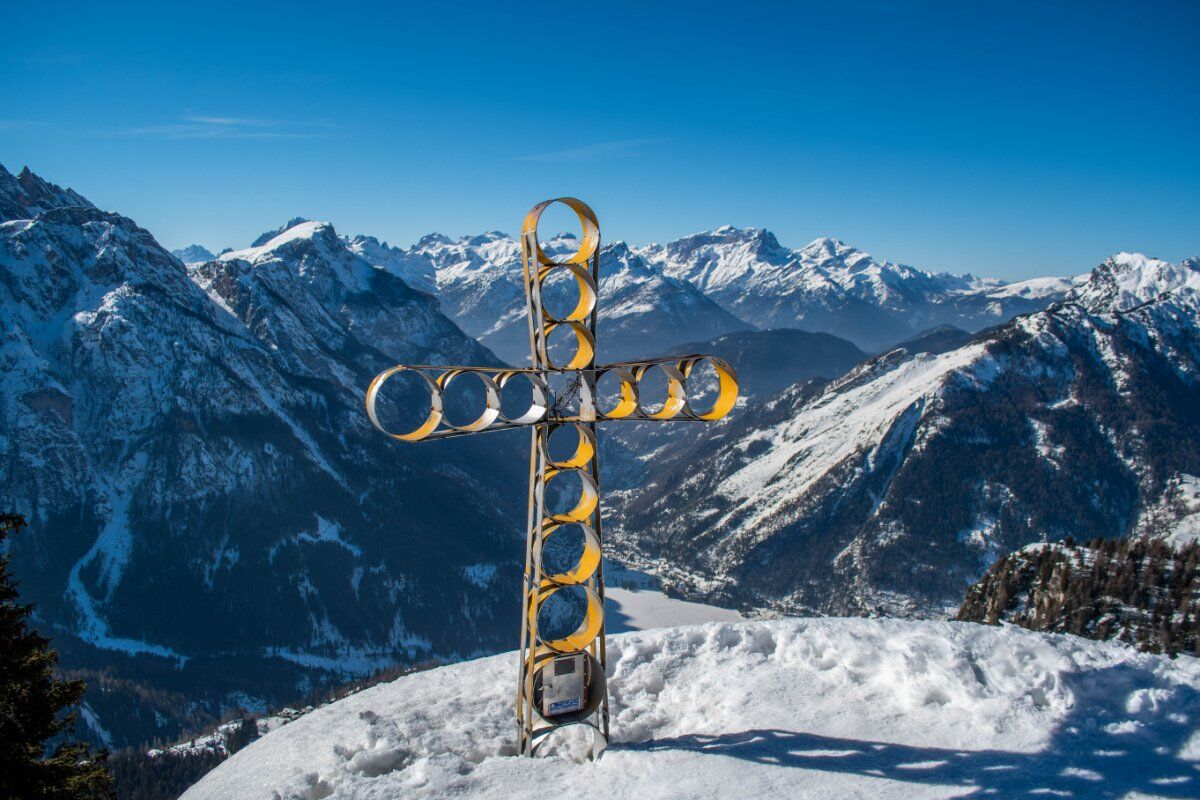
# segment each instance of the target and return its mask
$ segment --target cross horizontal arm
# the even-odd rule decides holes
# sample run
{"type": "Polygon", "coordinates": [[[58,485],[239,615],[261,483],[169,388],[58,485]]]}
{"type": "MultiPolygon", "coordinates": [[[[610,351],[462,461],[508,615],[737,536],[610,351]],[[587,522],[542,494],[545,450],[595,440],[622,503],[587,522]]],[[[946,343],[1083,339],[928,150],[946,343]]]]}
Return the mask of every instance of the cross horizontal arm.
{"type": "Polygon", "coordinates": [[[737,377],[729,364],[716,357],[692,354],[602,365],[580,370],[463,366],[398,365],[378,374],[369,385],[365,399],[369,419],[379,430],[400,441],[431,440],[545,424],[571,424],[613,421],[713,421],[724,417],[736,402],[738,391],[737,377]],[[424,382],[431,396],[425,420],[414,430],[399,433],[387,430],[378,418],[377,406],[380,390],[389,379],[400,373],[412,373],[424,382]],[[445,417],[444,393],[453,380],[468,374],[481,383],[484,393],[484,406],[479,415],[466,424],[456,424],[445,417]],[[716,396],[707,407],[698,408],[699,397],[688,397],[689,379],[697,366],[706,362],[713,366],[717,379],[716,396]],[[582,377],[571,386],[579,395],[576,411],[563,414],[549,385],[550,374],[574,374],[582,377]],[[502,408],[502,392],[516,377],[528,382],[531,396],[530,405],[519,414],[505,414],[502,408]],[[666,378],[666,395],[660,403],[648,404],[642,397],[641,382],[655,368],[666,378]],[[616,399],[607,403],[596,397],[594,387],[610,373],[617,380],[616,399]]]}

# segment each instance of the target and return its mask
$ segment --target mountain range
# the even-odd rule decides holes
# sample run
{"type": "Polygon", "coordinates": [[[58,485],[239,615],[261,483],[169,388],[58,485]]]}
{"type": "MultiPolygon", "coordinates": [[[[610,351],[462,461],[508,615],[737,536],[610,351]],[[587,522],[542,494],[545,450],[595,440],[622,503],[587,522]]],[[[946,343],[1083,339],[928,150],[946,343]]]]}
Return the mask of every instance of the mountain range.
{"type": "Polygon", "coordinates": [[[1194,513],[1175,499],[1200,473],[1200,259],[1175,264],[1125,253],[1110,258],[1072,288],[1064,301],[991,329],[944,353],[893,351],[865,362],[834,381],[798,384],[767,400],[749,404],[710,434],[658,452],[639,477],[650,489],[628,487],[618,494],[610,535],[622,560],[663,578],[668,588],[693,599],[788,613],[884,613],[944,615],[960,602],[964,591],[998,556],[1031,542],[1073,537],[1169,536],[1194,513]]]}
{"type": "MultiPolygon", "coordinates": [[[[509,647],[516,625],[526,437],[509,433],[416,447],[398,446],[368,426],[361,397],[372,374],[395,363],[523,364],[528,352],[519,246],[498,231],[454,240],[434,233],[405,249],[299,217],[219,256],[193,247],[170,253],[134,222],[25,171],[15,177],[0,167],[0,502],[32,523],[13,543],[14,568],[68,669],[93,683],[83,719],[96,739],[116,746],[175,735],[236,707],[258,710],[399,661],[450,660],[509,647]]],[[[1174,264],[1122,253],[1081,278],[1003,282],[928,272],[877,260],[830,238],[790,251],[764,230],[723,228],[660,246],[606,245],[601,254],[601,360],[701,349],[728,356],[743,370],[746,395],[729,418],[713,426],[611,426],[601,440],[610,555],[657,577],[671,593],[756,611],[946,614],[998,555],[1043,538],[1173,534],[1186,519],[1177,496],[1200,472],[1198,261],[1174,264]]],[[[575,248],[565,234],[545,244],[555,251],[575,248]]]]}
{"type": "MultiPolygon", "coordinates": [[[[964,275],[926,272],[910,266],[881,261],[836,239],[820,238],[795,251],[782,246],[768,230],[726,227],[663,244],[634,247],[619,241],[605,246],[601,254],[601,311],[598,335],[601,361],[646,356],[646,341],[663,348],[718,337],[735,331],[796,329],[835,335],[875,353],[943,324],[974,332],[1063,299],[1076,281],[1070,278],[1042,278],[1013,283],[964,275]]],[[[519,242],[498,231],[456,239],[430,233],[408,248],[393,247],[371,236],[358,235],[347,240],[352,249],[370,263],[395,274],[411,286],[438,297],[447,316],[509,363],[522,364],[529,358],[519,242]]],[[[551,252],[573,252],[578,242],[569,234],[560,234],[545,244],[551,252]]],[[[195,245],[175,252],[185,262],[209,252],[195,245]]],[[[276,234],[305,221],[298,217],[276,230],[276,234]]]]}
{"type": "Polygon", "coordinates": [[[23,595],[37,604],[38,623],[53,635],[68,668],[100,670],[138,685],[89,695],[85,717],[99,738],[115,745],[177,735],[197,705],[217,715],[230,706],[264,706],[295,698],[310,687],[405,660],[466,655],[507,645],[513,616],[494,604],[494,588],[516,586],[524,471],[506,467],[524,457],[524,438],[501,435],[483,445],[469,440],[421,450],[399,448],[369,426],[362,411],[362,390],[372,375],[397,360],[500,363],[440,312],[436,300],[360,259],[329,226],[308,223],[246,250],[188,269],[131,220],[81,202],[78,196],[24,172],[15,180],[0,174],[0,369],[0,484],[4,506],[27,516],[32,530],[12,544],[23,595]]]}

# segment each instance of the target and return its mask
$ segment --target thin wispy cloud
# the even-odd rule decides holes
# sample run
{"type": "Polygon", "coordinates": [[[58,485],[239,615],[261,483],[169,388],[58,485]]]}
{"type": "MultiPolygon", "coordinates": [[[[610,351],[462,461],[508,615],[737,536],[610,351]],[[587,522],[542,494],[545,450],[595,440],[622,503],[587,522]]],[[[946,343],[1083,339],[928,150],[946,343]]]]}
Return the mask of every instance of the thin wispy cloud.
{"type": "Polygon", "coordinates": [[[545,162],[569,162],[592,161],[607,158],[636,156],[645,146],[663,141],[663,139],[643,138],[595,143],[578,147],[520,156],[518,160],[545,162]]]}
{"type": "Polygon", "coordinates": [[[217,116],[186,115],[170,123],[130,128],[117,132],[124,135],[143,136],[177,140],[196,139],[308,139],[329,138],[333,130],[341,127],[335,123],[217,116]]]}

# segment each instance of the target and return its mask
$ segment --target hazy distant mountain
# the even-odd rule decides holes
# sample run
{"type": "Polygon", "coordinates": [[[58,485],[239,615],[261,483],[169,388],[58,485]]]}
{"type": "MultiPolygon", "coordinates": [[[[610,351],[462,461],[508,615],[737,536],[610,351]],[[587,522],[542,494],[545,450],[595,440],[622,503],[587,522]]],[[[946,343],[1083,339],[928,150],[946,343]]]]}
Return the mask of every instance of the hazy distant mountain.
{"type": "Polygon", "coordinates": [[[217,256],[204,247],[198,244],[193,244],[184,248],[171,251],[171,254],[177,258],[186,265],[196,264],[214,260],[217,256]]]}
{"type": "Polygon", "coordinates": [[[893,348],[902,348],[912,354],[921,353],[939,354],[960,347],[972,339],[974,335],[952,325],[940,325],[922,332],[911,338],[895,344],[893,348]]]}
{"type": "Polygon", "coordinates": [[[771,396],[799,381],[810,378],[832,379],[839,377],[867,358],[867,354],[848,341],[829,334],[787,329],[775,329],[764,331],[746,331],[731,333],[703,342],[686,343],[677,348],[678,353],[696,353],[717,355],[735,366],[742,394],[761,399],[771,396]]]}
{"type": "MultiPolygon", "coordinates": [[[[388,247],[369,237],[355,237],[350,245],[371,262],[438,296],[443,310],[467,332],[512,364],[525,364],[530,356],[520,245],[502,232],[494,232],[453,240],[433,233],[406,251],[388,247]]],[[[604,247],[600,257],[598,356],[601,361],[614,361],[636,356],[646,356],[685,341],[714,336],[751,327],[686,282],[663,275],[621,241],[604,247]]],[[[561,236],[544,244],[552,252],[574,252],[578,243],[573,237],[561,236]]]]}
{"type": "Polygon", "coordinates": [[[770,231],[727,226],[638,251],[668,275],[689,281],[731,311],[759,328],[785,327],[833,333],[869,350],[881,350],[937,324],[952,324],[971,331],[1002,322],[1019,313],[1040,310],[1064,295],[1071,285],[1070,279],[1040,279],[1009,285],[997,280],[922,271],[913,267],[879,260],[836,239],[821,238],[796,251],[783,247],[770,231]]]}

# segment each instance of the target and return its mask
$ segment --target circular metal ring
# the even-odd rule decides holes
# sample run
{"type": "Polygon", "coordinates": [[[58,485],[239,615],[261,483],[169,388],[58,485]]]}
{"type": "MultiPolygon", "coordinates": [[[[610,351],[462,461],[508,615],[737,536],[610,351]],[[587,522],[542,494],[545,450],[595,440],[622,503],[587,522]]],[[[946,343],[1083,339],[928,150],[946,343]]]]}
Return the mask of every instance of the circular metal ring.
{"type": "Polygon", "coordinates": [[[642,416],[648,419],[661,420],[672,419],[686,408],[686,393],[684,387],[684,375],[674,364],[667,362],[636,366],[633,373],[638,383],[638,406],[642,416]],[[655,412],[650,412],[646,410],[643,402],[644,398],[640,388],[640,383],[649,370],[654,367],[660,368],[667,377],[668,382],[667,395],[661,409],[655,412]]]}
{"type": "Polygon", "coordinates": [[[603,668],[596,657],[590,653],[582,653],[587,662],[585,668],[587,681],[586,686],[587,703],[580,709],[563,714],[559,714],[548,717],[541,713],[544,681],[543,670],[554,663],[554,657],[545,658],[534,668],[533,689],[533,707],[537,712],[540,719],[547,723],[549,727],[544,729],[539,728],[534,734],[535,739],[553,730],[573,724],[582,723],[596,711],[602,701],[606,686],[606,678],[603,668]]]}
{"type": "Polygon", "coordinates": [[[545,488],[556,476],[563,474],[577,474],[581,481],[581,493],[579,499],[571,510],[558,514],[547,514],[546,519],[559,523],[567,523],[582,522],[589,519],[598,504],[598,488],[595,481],[589,471],[580,468],[568,469],[547,468],[544,478],[535,491],[542,493],[540,498],[544,504],[545,488]]]}
{"type": "Polygon", "coordinates": [[[550,438],[555,431],[568,426],[561,424],[554,424],[547,426],[540,426],[538,438],[538,445],[545,460],[549,467],[559,470],[575,469],[587,465],[595,455],[597,447],[595,434],[588,425],[569,423],[575,430],[578,438],[576,447],[572,455],[566,459],[557,461],[552,458],[549,452],[550,438]]]}
{"type": "Polygon", "coordinates": [[[638,388],[637,379],[629,369],[624,367],[613,367],[598,374],[596,378],[597,387],[604,376],[615,373],[620,381],[620,397],[612,408],[605,410],[597,407],[596,411],[602,419],[621,419],[629,416],[638,410],[638,388]]]}
{"type": "Polygon", "coordinates": [[[376,375],[368,387],[365,397],[366,409],[370,420],[377,429],[396,440],[407,441],[419,441],[434,431],[443,417],[443,401],[441,389],[436,381],[423,371],[399,364],[376,375]],[[430,391],[430,411],[424,422],[414,430],[406,433],[391,433],[381,424],[376,413],[378,394],[384,383],[397,373],[408,371],[420,376],[426,383],[430,391]]]}
{"type": "Polygon", "coordinates": [[[518,425],[525,425],[535,423],[543,419],[549,409],[549,389],[544,380],[536,373],[521,371],[504,371],[496,374],[495,382],[501,391],[501,396],[505,386],[513,377],[522,376],[528,381],[531,387],[532,396],[529,408],[519,416],[511,417],[504,415],[501,402],[500,418],[507,423],[518,425]]]}
{"type": "MultiPolygon", "coordinates": [[[[582,530],[583,544],[583,553],[574,566],[562,572],[546,576],[539,583],[540,588],[546,588],[550,586],[566,586],[582,584],[594,575],[601,564],[602,552],[599,540],[593,528],[584,522],[570,523],[576,525],[582,530]]],[[[566,527],[563,523],[543,522],[541,539],[542,543],[561,528],[566,527]]]]}
{"type": "Polygon", "coordinates": [[[533,233],[536,246],[536,254],[539,264],[546,265],[573,264],[583,264],[595,253],[599,245],[599,227],[597,218],[593,210],[586,204],[576,198],[564,197],[545,201],[536,205],[527,213],[522,226],[522,235],[533,233]],[[547,256],[536,237],[540,216],[546,208],[557,202],[561,202],[571,208],[579,219],[582,229],[582,235],[577,252],[566,261],[556,261],[547,256]]]}
{"type": "Polygon", "coordinates": [[[539,292],[547,276],[557,270],[566,270],[574,276],[579,290],[579,298],[574,309],[563,317],[556,317],[546,311],[544,295],[542,301],[542,315],[545,321],[556,323],[585,320],[596,307],[598,291],[596,283],[590,271],[577,264],[569,263],[560,265],[542,267],[538,272],[539,292]]]}
{"type": "Polygon", "coordinates": [[[726,416],[734,406],[738,397],[739,387],[736,375],[731,365],[722,359],[710,355],[679,361],[678,368],[685,380],[685,397],[687,388],[686,381],[695,367],[706,361],[712,365],[718,376],[718,393],[710,408],[705,411],[697,411],[689,401],[688,408],[695,418],[708,421],[717,420],[726,416]]]}
{"type": "Polygon", "coordinates": [[[573,725],[581,725],[592,729],[595,735],[600,741],[598,752],[603,752],[608,746],[609,742],[608,738],[594,721],[589,719],[567,722],[556,722],[547,720],[538,713],[538,717],[546,724],[533,729],[531,736],[532,746],[530,752],[532,756],[538,756],[540,747],[549,740],[554,732],[573,725]]]}
{"type": "Polygon", "coordinates": [[[549,368],[553,370],[578,370],[586,368],[593,363],[595,356],[595,342],[590,330],[583,323],[576,321],[565,321],[547,324],[543,329],[544,344],[547,348],[547,363],[549,368]],[[555,366],[551,360],[548,353],[549,337],[552,331],[562,326],[569,327],[576,337],[576,351],[567,364],[561,367],[555,366]]]}
{"type": "MultiPolygon", "coordinates": [[[[565,654],[583,650],[598,637],[603,627],[604,619],[603,606],[596,591],[585,583],[577,585],[586,595],[587,607],[584,618],[574,632],[562,638],[548,641],[538,638],[538,642],[549,651],[560,654],[565,654]]],[[[530,619],[531,629],[538,630],[537,619],[541,607],[556,593],[566,587],[553,585],[539,587],[532,595],[528,612],[530,619]]]]}
{"type": "Polygon", "coordinates": [[[446,416],[443,409],[443,418],[448,426],[456,430],[469,432],[482,430],[492,424],[500,414],[500,394],[499,387],[488,374],[478,370],[458,368],[445,371],[438,377],[437,382],[443,393],[443,404],[445,390],[458,376],[466,374],[472,375],[483,382],[485,391],[485,407],[482,413],[473,421],[462,425],[456,424],[446,416]]]}

